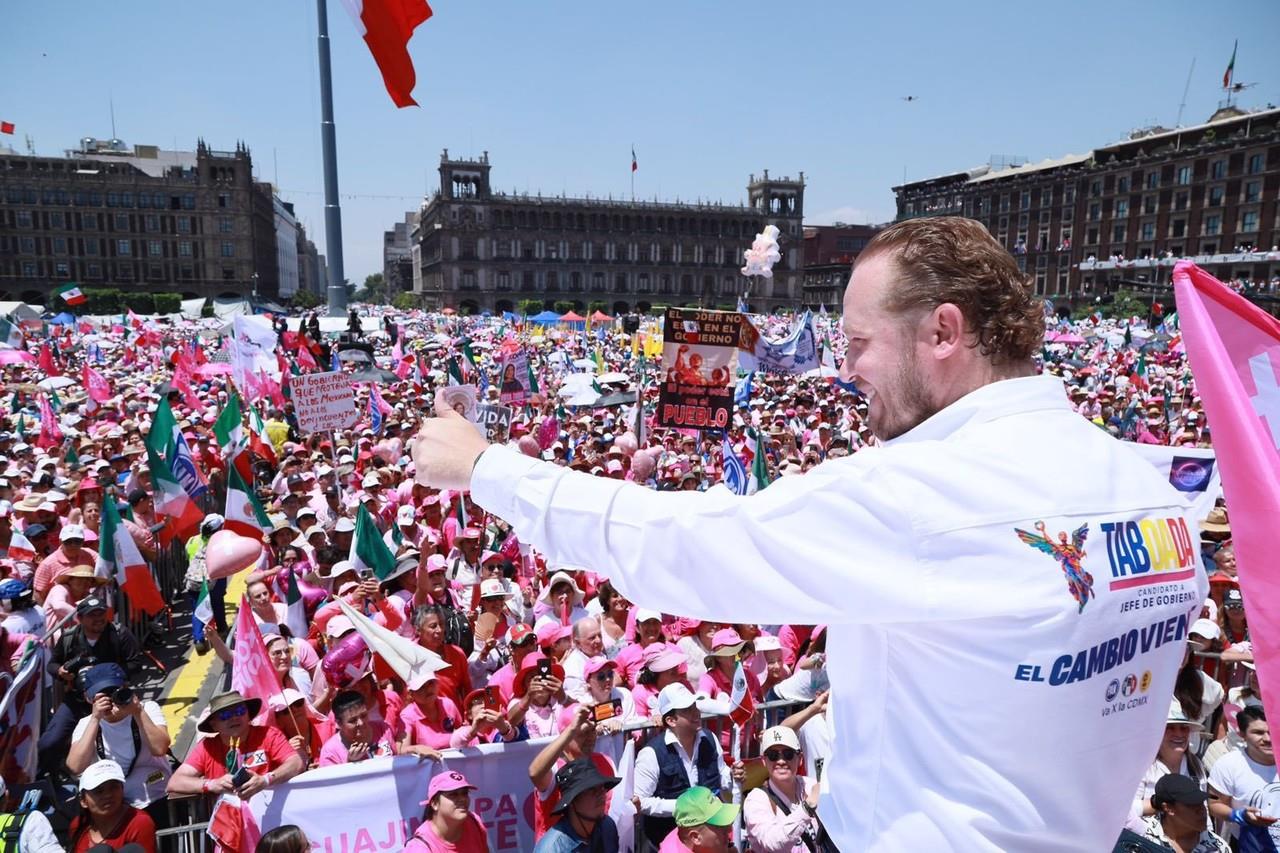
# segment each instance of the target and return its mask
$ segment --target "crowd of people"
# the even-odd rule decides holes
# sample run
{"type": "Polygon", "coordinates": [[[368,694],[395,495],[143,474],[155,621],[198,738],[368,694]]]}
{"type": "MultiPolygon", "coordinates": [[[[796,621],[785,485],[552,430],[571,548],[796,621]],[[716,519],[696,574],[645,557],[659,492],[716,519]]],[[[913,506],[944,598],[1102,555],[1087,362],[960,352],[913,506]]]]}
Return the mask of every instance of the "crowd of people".
{"type": "MultiPolygon", "coordinates": [[[[473,388],[475,404],[497,407],[505,394],[497,371],[504,356],[526,355],[531,391],[491,427],[491,440],[569,468],[661,490],[723,488],[726,442],[749,468],[761,452],[766,479],[796,476],[874,443],[858,390],[823,374],[751,376],[725,433],[667,430],[656,423],[654,366],[661,325],[646,321],[630,334],[615,320],[540,326],[516,317],[471,317],[366,307],[341,341],[314,318],[276,318],[278,380],[236,386],[221,321],[108,317],[40,336],[33,331],[4,369],[10,410],[0,441],[0,668],[11,680],[35,644],[45,643],[57,706],[41,721],[37,767],[21,767],[6,753],[1,827],[19,825],[18,851],[157,848],[156,832],[171,821],[167,797],[235,794],[244,800],[314,768],[403,754],[433,762],[447,749],[534,740],[545,744],[528,767],[538,851],[617,850],[620,838],[606,807],[619,769],[597,749],[597,738],[626,730],[640,737],[631,782],[642,837],[652,850],[704,853],[729,849],[737,826],[748,849],[773,853],[830,850],[817,804],[823,764],[828,759],[826,633],[822,625],[714,623],[638,608],[589,567],[550,564],[464,493],[433,490],[416,483],[410,445],[434,395],[454,386],[473,388]],[[145,562],[177,554],[188,566],[179,588],[161,590],[173,609],[192,616],[192,654],[233,661],[227,578],[209,572],[209,543],[230,521],[220,499],[244,462],[251,489],[267,514],[262,558],[239,579],[281,689],[269,698],[224,691],[199,710],[198,737],[178,758],[161,707],[132,687],[151,663],[122,618],[134,606],[102,564],[116,515],[145,562]],[[201,488],[199,524],[182,532],[161,506],[146,444],[162,403],[171,409],[201,488]],[[339,601],[439,656],[444,668],[405,679],[373,658],[344,669],[324,666],[326,656],[358,632],[339,601]],[[300,428],[289,385],[296,374],[335,368],[352,372],[359,422],[349,429],[307,434],[300,428]],[[14,790],[43,777],[74,793],[79,814],[59,839],[40,812],[15,813],[14,790]],[[363,516],[370,518],[392,562],[376,574],[352,543],[363,516]],[[221,442],[214,424],[236,397],[244,407],[247,448],[221,442]],[[594,376],[603,404],[570,404],[559,391],[584,370],[594,376]],[[789,703],[783,712],[758,712],[734,734],[727,715],[771,702],[789,703]],[[292,589],[301,593],[302,631],[289,612],[292,589]]],[[[1134,798],[1128,830],[1174,851],[1226,850],[1225,837],[1265,834],[1271,822],[1257,796],[1277,779],[1224,507],[1202,522],[1202,550],[1212,592],[1192,630],[1162,743],[1134,798]]],[[[1043,368],[1061,377],[1079,415],[1123,440],[1208,449],[1213,438],[1173,324],[1154,327],[1137,318],[1065,320],[1047,317],[1043,368]]],[[[470,806],[471,783],[457,771],[434,773],[408,850],[487,851],[486,829],[470,806]]],[[[281,826],[263,835],[259,850],[310,850],[302,829],[281,826]]],[[[838,360],[846,346],[834,316],[813,317],[816,335],[838,360]]],[[[796,317],[754,318],[764,335],[782,337],[796,317]]]]}

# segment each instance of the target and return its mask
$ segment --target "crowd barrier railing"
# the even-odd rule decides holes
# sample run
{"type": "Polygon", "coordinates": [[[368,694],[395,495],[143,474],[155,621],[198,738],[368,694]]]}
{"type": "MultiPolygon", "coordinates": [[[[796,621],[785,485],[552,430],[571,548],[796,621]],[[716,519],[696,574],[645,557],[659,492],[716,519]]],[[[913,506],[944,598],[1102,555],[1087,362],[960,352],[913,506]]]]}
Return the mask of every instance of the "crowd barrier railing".
{"type": "MultiPolygon", "coordinates": [[[[212,842],[207,833],[213,800],[212,796],[169,797],[170,826],[157,832],[157,850],[161,853],[203,853],[212,849],[212,842]]],[[[752,720],[745,728],[753,728],[758,733],[806,707],[810,703],[787,700],[778,700],[758,705],[752,720]]],[[[638,749],[660,730],[650,720],[623,725],[622,731],[624,735],[635,740],[638,749]]],[[[711,734],[717,738],[730,722],[727,716],[706,716],[703,724],[711,734]]],[[[743,760],[749,760],[759,757],[758,743],[744,739],[742,746],[743,760]]],[[[641,821],[636,821],[636,850],[646,850],[641,821]]],[[[444,750],[446,760],[452,754],[458,756],[463,754],[452,750],[444,750]]],[[[653,847],[657,846],[661,839],[652,839],[653,847]]]]}

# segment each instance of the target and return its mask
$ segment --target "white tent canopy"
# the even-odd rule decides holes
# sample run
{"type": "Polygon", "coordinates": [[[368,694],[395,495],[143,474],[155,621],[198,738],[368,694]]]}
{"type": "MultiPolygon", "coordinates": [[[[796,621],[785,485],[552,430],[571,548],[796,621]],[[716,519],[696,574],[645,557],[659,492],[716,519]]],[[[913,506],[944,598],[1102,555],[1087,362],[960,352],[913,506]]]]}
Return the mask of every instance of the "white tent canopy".
{"type": "Polygon", "coordinates": [[[39,321],[42,314],[41,306],[34,306],[18,301],[2,301],[0,305],[0,316],[7,316],[19,321],[39,321]]]}

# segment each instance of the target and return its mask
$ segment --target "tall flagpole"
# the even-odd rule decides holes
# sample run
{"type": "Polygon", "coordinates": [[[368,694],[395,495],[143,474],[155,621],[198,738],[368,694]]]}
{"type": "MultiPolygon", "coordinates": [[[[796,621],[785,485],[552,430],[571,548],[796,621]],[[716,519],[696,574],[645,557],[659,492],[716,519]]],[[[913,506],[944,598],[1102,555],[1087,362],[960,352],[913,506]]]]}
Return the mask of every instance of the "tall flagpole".
{"type": "Polygon", "coordinates": [[[325,203],[326,262],[328,277],[327,295],[328,313],[330,317],[341,316],[346,313],[347,299],[343,262],[341,216],[338,192],[335,125],[333,114],[330,56],[326,0],[317,0],[318,46],[320,89],[322,118],[321,125],[325,203]]]}

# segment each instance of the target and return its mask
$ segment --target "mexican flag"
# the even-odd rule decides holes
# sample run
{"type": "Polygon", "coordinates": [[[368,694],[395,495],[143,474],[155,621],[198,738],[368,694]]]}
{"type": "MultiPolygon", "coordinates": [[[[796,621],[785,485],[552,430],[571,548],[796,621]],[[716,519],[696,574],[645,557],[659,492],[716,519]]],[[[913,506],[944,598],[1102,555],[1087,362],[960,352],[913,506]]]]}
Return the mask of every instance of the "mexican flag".
{"type": "Polygon", "coordinates": [[[755,434],[755,444],[750,475],[748,479],[747,494],[752,494],[765,488],[770,482],[767,464],[766,450],[764,445],[762,432],[757,430],[755,434]]]}
{"type": "Polygon", "coordinates": [[[1223,89],[1230,89],[1233,80],[1234,68],[1238,47],[1238,39],[1233,46],[1233,53],[1228,65],[1224,73],[1223,82],[1223,89]]]}
{"type": "Polygon", "coordinates": [[[277,464],[277,458],[274,446],[268,436],[265,423],[257,410],[251,408],[249,414],[250,431],[249,440],[249,448],[252,452],[273,465],[277,464]]]}
{"type": "Polygon", "coordinates": [[[235,467],[228,469],[227,491],[224,512],[224,527],[239,535],[258,540],[271,528],[271,523],[258,499],[240,476],[235,467]]]}
{"type": "Polygon", "coordinates": [[[348,558],[359,574],[369,569],[380,580],[390,575],[396,564],[395,558],[383,539],[367,509],[361,504],[357,514],[354,533],[348,558]]]}
{"type": "Polygon", "coordinates": [[[193,611],[193,621],[197,624],[206,625],[212,622],[214,618],[214,614],[209,592],[207,579],[202,582],[198,599],[193,611]]]}
{"type": "Polygon", "coordinates": [[[730,696],[730,717],[733,723],[739,726],[745,725],[754,715],[755,703],[748,688],[748,683],[745,671],[739,659],[735,667],[730,696]]]}
{"type": "Polygon", "coordinates": [[[55,289],[54,293],[59,296],[70,306],[80,305],[86,302],[87,298],[81,290],[77,283],[72,282],[55,289]]]}
{"type": "Polygon", "coordinates": [[[166,545],[175,537],[185,540],[196,533],[205,513],[197,506],[181,483],[174,477],[169,465],[148,446],[147,453],[151,480],[153,485],[156,513],[166,517],[165,527],[159,533],[160,543],[166,545]]]}
{"type": "Polygon", "coordinates": [[[343,4],[347,9],[381,72],[386,90],[397,107],[417,106],[412,94],[416,81],[414,64],[408,49],[408,43],[416,27],[430,18],[432,11],[426,0],[344,0],[343,4]]]}
{"type": "Polygon", "coordinates": [[[8,559],[16,561],[35,561],[37,557],[34,547],[27,537],[21,531],[13,530],[8,550],[8,559]]]}
{"type": "Polygon", "coordinates": [[[287,609],[285,623],[294,637],[305,638],[308,634],[309,628],[307,623],[304,602],[298,587],[296,575],[289,569],[285,601],[287,609]]]}
{"type": "Polygon", "coordinates": [[[213,429],[225,461],[239,473],[242,482],[249,483],[253,478],[250,458],[247,452],[249,443],[245,433],[239,395],[234,391],[230,392],[227,403],[214,422],[213,429]]]}
{"type": "Polygon", "coordinates": [[[161,611],[164,607],[164,601],[148,566],[142,557],[129,531],[122,523],[114,502],[109,500],[103,503],[99,530],[100,542],[96,570],[98,576],[116,580],[127,599],[132,610],[150,615],[161,611]]]}
{"type": "Polygon", "coordinates": [[[8,319],[0,318],[0,342],[12,348],[21,348],[24,341],[24,336],[22,331],[19,326],[9,321],[8,319]]]}

